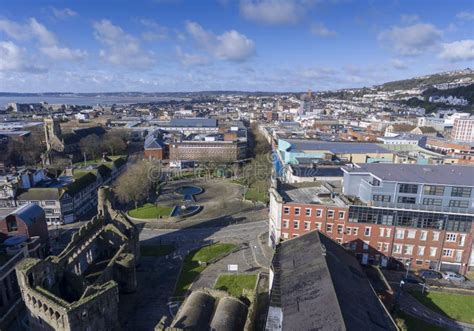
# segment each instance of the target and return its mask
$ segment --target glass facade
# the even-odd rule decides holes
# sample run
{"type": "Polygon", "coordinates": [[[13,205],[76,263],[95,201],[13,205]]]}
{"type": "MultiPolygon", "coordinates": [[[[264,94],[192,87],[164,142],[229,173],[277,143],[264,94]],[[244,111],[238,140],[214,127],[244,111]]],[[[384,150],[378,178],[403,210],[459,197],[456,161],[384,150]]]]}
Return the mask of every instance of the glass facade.
{"type": "Polygon", "coordinates": [[[472,221],[474,216],[465,215],[449,214],[435,213],[407,210],[401,210],[374,208],[362,206],[351,206],[349,209],[349,222],[356,223],[364,223],[397,226],[402,226],[418,228],[435,229],[462,232],[470,232],[472,221]]]}

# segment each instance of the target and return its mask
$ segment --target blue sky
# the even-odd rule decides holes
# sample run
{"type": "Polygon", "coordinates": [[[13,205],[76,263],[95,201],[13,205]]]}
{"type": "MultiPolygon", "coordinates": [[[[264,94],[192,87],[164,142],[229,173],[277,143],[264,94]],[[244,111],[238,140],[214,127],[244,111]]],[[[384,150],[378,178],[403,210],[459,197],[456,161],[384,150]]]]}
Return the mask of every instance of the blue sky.
{"type": "Polygon", "coordinates": [[[0,91],[33,92],[60,91],[84,92],[119,91],[143,91],[150,92],[218,90],[285,91],[323,90],[365,86],[436,72],[473,67],[474,61],[474,1],[330,0],[187,0],[81,1],[0,0],[0,91]]]}

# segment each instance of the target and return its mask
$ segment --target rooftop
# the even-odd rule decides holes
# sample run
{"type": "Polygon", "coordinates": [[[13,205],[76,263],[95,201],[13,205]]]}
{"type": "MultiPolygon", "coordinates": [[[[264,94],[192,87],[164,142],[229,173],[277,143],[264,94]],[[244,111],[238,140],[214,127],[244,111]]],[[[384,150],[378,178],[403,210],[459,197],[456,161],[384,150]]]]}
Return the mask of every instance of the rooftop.
{"type": "Polygon", "coordinates": [[[372,143],[344,142],[331,142],[314,140],[288,139],[284,139],[291,144],[290,151],[294,152],[301,151],[328,151],[334,154],[364,153],[390,153],[392,152],[378,144],[372,143]]]}
{"type": "Polygon", "coordinates": [[[469,166],[447,165],[429,165],[407,164],[398,164],[375,163],[371,164],[356,164],[354,168],[346,167],[342,169],[349,173],[370,173],[382,180],[387,181],[394,181],[408,183],[416,183],[465,186],[474,186],[474,167],[469,166]]]}
{"type": "Polygon", "coordinates": [[[170,126],[175,127],[217,127],[217,120],[212,118],[172,118],[170,122],[170,126]]]}
{"type": "Polygon", "coordinates": [[[356,259],[341,246],[317,231],[313,231],[302,236],[283,242],[277,248],[272,263],[272,267],[275,273],[270,300],[270,307],[267,322],[267,329],[280,320],[282,330],[398,330],[392,320],[373,290],[356,259]],[[277,315],[280,308],[280,316],[277,315]]]}

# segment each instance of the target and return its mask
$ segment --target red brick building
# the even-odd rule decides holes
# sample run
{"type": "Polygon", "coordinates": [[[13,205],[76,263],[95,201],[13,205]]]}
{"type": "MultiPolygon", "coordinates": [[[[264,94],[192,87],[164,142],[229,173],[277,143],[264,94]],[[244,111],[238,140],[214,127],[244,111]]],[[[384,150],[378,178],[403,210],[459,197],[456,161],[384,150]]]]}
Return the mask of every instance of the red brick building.
{"type": "Polygon", "coordinates": [[[270,196],[270,203],[269,242],[274,245],[282,240],[299,236],[310,231],[319,230],[354,253],[362,264],[379,264],[386,267],[394,259],[404,264],[409,262],[413,269],[429,268],[439,270],[449,270],[465,273],[468,269],[474,232],[471,221],[469,227],[453,230],[421,228],[370,223],[360,221],[358,214],[369,215],[380,211],[380,208],[353,206],[346,202],[344,197],[328,196],[318,188],[320,196],[307,187],[293,189],[289,191],[271,189],[270,196]],[[317,203],[312,203],[304,201],[308,196],[317,203]],[[306,203],[299,203],[293,199],[299,199],[306,203]]]}

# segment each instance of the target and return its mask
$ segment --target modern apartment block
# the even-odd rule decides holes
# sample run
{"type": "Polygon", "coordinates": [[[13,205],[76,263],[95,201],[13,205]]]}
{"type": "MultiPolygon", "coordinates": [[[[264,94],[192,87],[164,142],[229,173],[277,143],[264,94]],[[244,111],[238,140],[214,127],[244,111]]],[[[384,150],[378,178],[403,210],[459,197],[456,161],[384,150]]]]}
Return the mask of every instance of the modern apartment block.
{"type": "Polygon", "coordinates": [[[466,142],[470,142],[470,143],[474,142],[474,116],[469,118],[459,118],[454,120],[453,128],[451,132],[451,139],[457,141],[466,142]]]}
{"type": "Polygon", "coordinates": [[[409,262],[412,268],[430,268],[440,270],[451,270],[463,273],[473,268],[472,249],[473,228],[472,223],[474,218],[472,189],[474,185],[474,168],[458,166],[434,166],[403,164],[364,164],[349,168],[344,168],[342,194],[335,193],[328,184],[310,187],[294,187],[274,186],[270,191],[270,243],[275,245],[282,240],[299,236],[303,233],[318,229],[353,252],[363,264],[380,264],[385,267],[393,259],[405,264],[409,262]]]}

